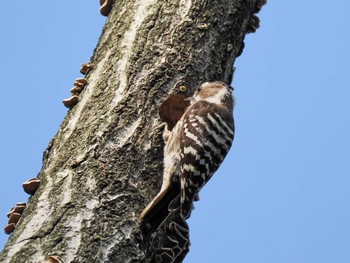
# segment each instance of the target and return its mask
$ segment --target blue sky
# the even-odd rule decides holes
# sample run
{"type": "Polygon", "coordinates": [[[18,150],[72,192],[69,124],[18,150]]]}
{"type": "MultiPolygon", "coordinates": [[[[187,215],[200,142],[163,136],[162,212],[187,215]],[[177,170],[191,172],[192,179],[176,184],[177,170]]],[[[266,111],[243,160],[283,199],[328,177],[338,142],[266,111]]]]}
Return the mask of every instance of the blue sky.
{"type": "MultiPolygon", "coordinates": [[[[235,262],[244,263],[330,263],[350,263],[350,116],[350,93],[348,75],[350,60],[350,2],[345,0],[325,1],[298,1],[291,2],[271,0],[260,13],[261,27],[256,33],[247,36],[244,53],[236,61],[236,71],[233,84],[237,103],[235,109],[236,135],[234,144],[224,163],[203,191],[190,220],[192,246],[185,262],[190,263],[204,262],[213,263],[235,262]]],[[[6,213],[16,202],[26,201],[28,197],[22,190],[22,182],[36,175],[40,170],[42,153],[64,117],[66,110],[61,103],[62,99],[68,97],[73,80],[80,76],[79,69],[81,63],[88,61],[96,44],[105,20],[98,12],[99,1],[54,1],[43,5],[44,1],[0,2],[0,33],[0,65],[1,89],[0,118],[1,122],[0,137],[1,150],[0,156],[2,187],[0,194],[0,222],[3,227],[6,223],[6,213]]],[[[4,245],[8,237],[0,232],[0,248],[4,245]]]]}

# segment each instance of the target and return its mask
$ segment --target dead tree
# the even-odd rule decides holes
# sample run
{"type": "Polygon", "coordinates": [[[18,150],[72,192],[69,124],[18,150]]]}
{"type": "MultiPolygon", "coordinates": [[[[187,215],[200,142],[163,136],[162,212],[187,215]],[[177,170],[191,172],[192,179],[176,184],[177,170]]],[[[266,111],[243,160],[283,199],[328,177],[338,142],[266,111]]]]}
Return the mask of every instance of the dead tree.
{"type": "MultiPolygon", "coordinates": [[[[0,255],[0,261],[16,263],[27,262],[41,262],[51,255],[60,256],[64,262],[121,262],[152,262],[161,230],[157,232],[145,244],[139,229],[139,213],[156,194],[161,184],[162,173],[163,143],[160,133],[153,130],[159,123],[158,109],[170,95],[188,96],[201,82],[218,80],[230,83],[234,72],[233,64],[236,57],[241,54],[246,33],[254,32],[259,25],[259,21],[255,15],[266,1],[260,0],[182,0],[178,1],[156,0],[123,0],[114,3],[97,46],[91,59],[94,67],[85,75],[88,83],[79,97],[79,101],[67,114],[44,156],[43,165],[38,177],[41,181],[40,187],[30,199],[15,230],[0,255]]],[[[166,112],[171,116],[173,107],[166,112]]]]}

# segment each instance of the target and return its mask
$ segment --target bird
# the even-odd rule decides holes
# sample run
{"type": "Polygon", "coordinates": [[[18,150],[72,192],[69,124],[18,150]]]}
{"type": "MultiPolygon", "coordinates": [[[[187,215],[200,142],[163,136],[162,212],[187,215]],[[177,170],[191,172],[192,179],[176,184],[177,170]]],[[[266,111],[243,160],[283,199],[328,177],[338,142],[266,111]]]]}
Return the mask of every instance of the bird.
{"type": "Polygon", "coordinates": [[[199,192],[203,187],[211,178],[221,164],[231,147],[234,138],[235,128],[233,114],[235,100],[232,93],[233,88],[223,82],[217,81],[213,82],[206,82],[199,86],[192,97],[186,98],[191,103],[172,130],[168,130],[168,123],[163,123],[159,126],[163,128],[164,152],[163,165],[164,163],[163,178],[162,185],[160,191],[141,213],[140,218],[140,222],[141,228],[147,237],[151,234],[173,213],[186,219],[190,217],[193,207],[193,201],[197,200],[199,192]]]}

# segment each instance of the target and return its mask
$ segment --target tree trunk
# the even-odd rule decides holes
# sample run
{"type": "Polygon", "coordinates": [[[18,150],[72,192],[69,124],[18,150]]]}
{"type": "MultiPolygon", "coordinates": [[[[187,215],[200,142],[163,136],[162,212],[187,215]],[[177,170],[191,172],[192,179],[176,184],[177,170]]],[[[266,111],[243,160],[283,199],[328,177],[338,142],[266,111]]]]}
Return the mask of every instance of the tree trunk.
{"type": "Polygon", "coordinates": [[[95,67],[87,75],[88,85],[80,95],[78,104],[68,112],[55,137],[52,147],[48,148],[44,157],[42,168],[38,176],[42,183],[38,190],[29,200],[27,208],[0,256],[0,262],[42,262],[50,255],[58,255],[66,262],[150,262],[153,249],[141,245],[142,237],[139,230],[139,214],[147,204],[159,191],[162,175],[163,142],[160,133],[153,130],[159,123],[158,109],[164,100],[174,93],[179,93],[179,86],[186,86],[185,96],[192,92],[195,86],[205,81],[220,80],[230,84],[233,73],[233,63],[241,48],[252,17],[257,10],[257,1],[227,0],[181,0],[177,1],[157,0],[123,0],[115,3],[91,60],[95,67]]]}

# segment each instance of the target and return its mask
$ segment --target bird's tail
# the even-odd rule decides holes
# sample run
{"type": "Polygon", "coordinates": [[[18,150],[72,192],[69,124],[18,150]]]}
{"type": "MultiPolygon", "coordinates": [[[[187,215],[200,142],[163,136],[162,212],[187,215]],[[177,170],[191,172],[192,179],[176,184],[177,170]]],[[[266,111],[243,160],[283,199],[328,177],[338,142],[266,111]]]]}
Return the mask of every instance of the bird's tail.
{"type": "Polygon", "coordinates": [[[181,203],[180,208],[180,212],[182,216],[186,219],[190,218],[191,213],[194,208],[193,202],[199,200],[199,197],[195,187],[187,186],[186,185],[186,181],[185,177],[182,177],[180,181],[181,186],[180,203],[181,203]]]}
{"type": "Polygon", "coordinates": [[[158,194],[152,201],[143,211],[140,216],[140,228],[143,234],[144,238],[148,238],[154,231],[158,229],[168,217],[171,211],[178,208],[180,199],[180,188],[179,184],[175,182],[172,184],[163,191],[158,194]]]}

